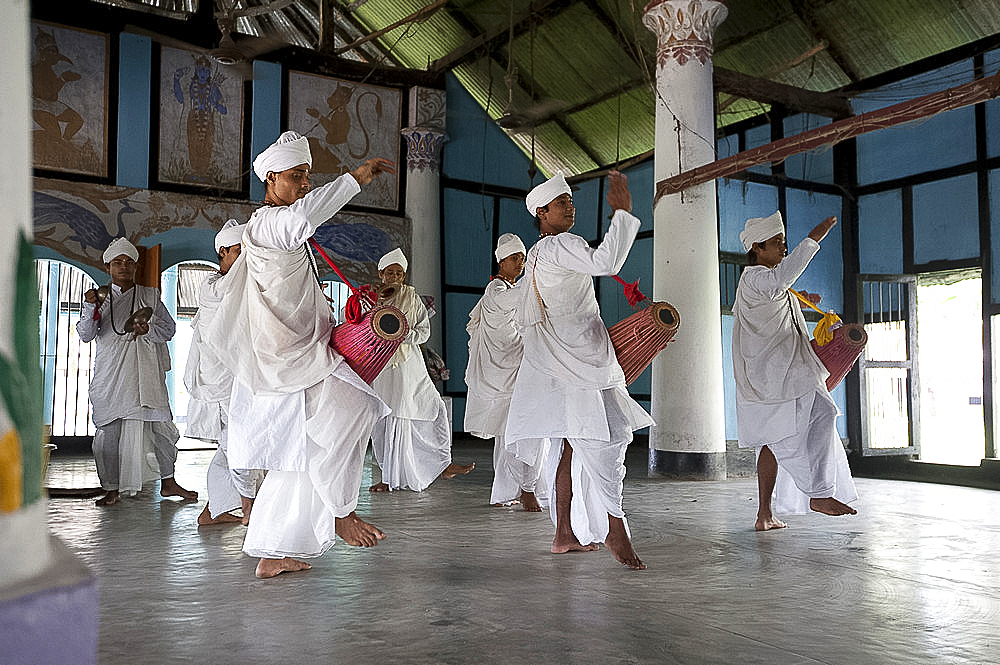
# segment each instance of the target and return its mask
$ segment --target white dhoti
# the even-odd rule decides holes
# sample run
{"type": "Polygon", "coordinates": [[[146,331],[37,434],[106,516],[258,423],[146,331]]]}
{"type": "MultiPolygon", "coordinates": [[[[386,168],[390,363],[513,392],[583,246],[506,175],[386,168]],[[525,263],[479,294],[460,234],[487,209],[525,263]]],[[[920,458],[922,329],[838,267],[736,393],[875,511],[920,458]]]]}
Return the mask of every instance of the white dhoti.
{"type": "Polygon", "coordinates": [[[335,519],[345,517],[356,510],[367,443],[376,421],[386,413],[386,407],[371,390],[345,363],[341,363],[331,375],[321,382],[304,390],[306,446],[303,470],[269,469],[257,495],[243,547],[245,554],[259,558],[319,557],[335,543],[335,519]]]}
{"type": "Polygon", "coordinates": [[[432,421],[388,416],[377,423],[372,434],[373,451],[377,462],[382,471],[382,482],[387,484],[391,490],[404,489],[423,492],[451,463],[451,428],[443,401],[438,399],[439,405],[437,415],[432,421]]]}
{"type": "Polygon", "coordinates": [[[177,452],[176,443],[180,437],[176,427],[172,421],[147,421],[132,419],[118,419],[97,428],[92,447],[98,474],[103,490],[116,490],[125,495],[133,495],[140,491],[143,484],[154,480],[173,477],[177,452]]]}
{"type": "Polygon", "coordinates": [[[209,465],[206,477],[209,514],[214,519],[220,515],[241,508],[243,497],[254,499],[264,476],[263,470],[231,469],[228,458],[228,438],[229,430],[227,413],[228,409],[226,403],[207,403],[192,398],[189,402],[187,436],[216,442],[218,447],[209,465]]]}

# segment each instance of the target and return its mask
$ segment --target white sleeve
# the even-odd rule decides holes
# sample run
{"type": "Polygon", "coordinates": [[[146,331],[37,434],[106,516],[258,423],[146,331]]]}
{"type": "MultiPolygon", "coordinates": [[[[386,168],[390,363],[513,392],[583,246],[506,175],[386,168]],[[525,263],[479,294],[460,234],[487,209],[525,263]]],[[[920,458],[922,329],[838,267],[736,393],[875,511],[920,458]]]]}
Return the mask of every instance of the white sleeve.
{"type": "Polygon", "coordinates": [[[83,301],[81,309],[81,317],[76,326],[77,331],[81,341],[87,344],[96,337],[99,331],[99,321],[94,319],[94,313],[97,306],[96,303],[90,303],[83,301]]]}
{"type": "Polygon", "coordinates": [[[404,341],[405,343],[417,345],[425,343],[430,338],[430,320],[426,309],[419,295],[414,292],[412,305],[407,315],[413,314],[412,319],[408,320],[409,327],[409,331],[404,341]]]}
{"type": "Polygon", "coordinates": [[[595,249],[590,247],[581,237],[571,234],[561,234],[555,237],[550,257],[553,262],[561,268],[595,276],[616,275],[626,260],[641,224],[640,220],[624,210],[617,210],[601,244],[595,249]]]}
{"type": "Polygon", "coordinates": [[[276,249],[290,250],[300,248],[315,232],[316,228],[329,220],[362,189],[351,174],[347,173],[329,183],[309,192],[302,198],[288,206],[281,206],[263,210],[252,218],[253,223],[247,231],[257,245],[276,249]]]}
{"type": "Polygon", "coordinates": [[[819,242],[807,237],[793,250],[774,269],[754,271],[748,276],[751,286],[766,298],[773,300],[784,296],[787,291],[804,271],[820,248],[819,242]]]}
{"type": "Polygon", "coordinates": [[[149,331],[146,336],[147,340],[151,342],[166,342],[172,339],[176,330],[176,323],[160,299],[154,309],[154,313],[151,318],[149,331]]]}

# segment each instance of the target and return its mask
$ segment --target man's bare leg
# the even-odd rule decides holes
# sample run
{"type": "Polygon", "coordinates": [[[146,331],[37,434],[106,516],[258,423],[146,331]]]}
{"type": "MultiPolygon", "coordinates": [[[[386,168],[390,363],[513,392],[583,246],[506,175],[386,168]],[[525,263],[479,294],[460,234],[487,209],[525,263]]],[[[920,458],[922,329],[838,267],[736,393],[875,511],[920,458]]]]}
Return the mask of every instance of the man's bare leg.
{"type": "Polygon", "coordinates": [[[445,479],[451,479],[457,475],[466,474],[472,471],[475,467],[475,463],[471,463],[466,465],[460,465],[453,462],[442,472],[441,477],[445,479]]]}
{"type": "Polygon", "coordinates": [[[848,515],[856,515],[857,511],[849,506],[831,497],[825,498],[810,498],[810,509],[814,511],[833,516],[848,515]]]}
{"type": "Polygon", "coordinates": [[[284,572],[295,572],[307,570],[311,568],[310,564],[287,557],[280,559],[261,558],[256,568],[255,573],[256,577],[264,579],[274,577],[284,572]]]}
{"type": "Polygon", "coordinates": [[[110,506],[118,503],[120,499],[119,490],[108,490],[105,496],[95,501],[95,505],[100,506],[110,506]]]}
{"type": "Polygon", "coordinates": [[[189,491],[180,486],[173,477],[160,479],[160,494],[165,497],[172,496],[177,496],[187,501],[192,501],[197,500],[199,494],[195,491],[189,491]]]}
{"type": "Polygon", "coordinates": [[[605,544],[616,560],[634,570],[646,570],[646,566],[635,552],[627,532],[622,518],[615,517],[609,514],[609,532],[605,544]]]}
{"type": "Polygon", "coordinates": [[[245,497],[241,495],[241,503],[243,515],[242,522],[243,526],[248,526],[252,509],[254,502],[254,498],[245,497]]]}
{"type": "Polygon", "coordinates": [[[212,519],[208,503],[206,505],[196,521],[199,526],[205,525],[242,523],[242,518],[229,512],[223,513],[212,519]]]}
{"type": "Polygon", "coordinates": [[[524,511],[531,512],[541,512],[542,510],[534,493],[532,492],[522,490],[520,497],[520,502],[524,511]]]}
{"type": "Polygon", "coordinates": [[[386,534],[373,525],[363,521],[352,511],[349,515],[343,518],[335,518],[335,533],[351,546],[372,547],[377,545],[378,541],[386,538],[386,534]]]}
{"type": "Polygon", "coordinates": [[[572,478],[571,474],[572,450],[568,440],[563,439],[563,449],[557,469],[556,480],[556,511],[557,515],[556,532],[551,549],[551,553],[564,553],[576,551],[593,551],[600,548],[595,544],[582,545],[573,533],[571,525],[570,510],[572,495],[572,478]]]}
{"type": "Polygon", "coordinates": [[[759,496],[759,506],[754,530],[761,531],[782,528],[788,526],[773,516],[771,506],[772,495],[775,487],[778,468],[776,458],[767,446],[763,446],[757,459],[757,473],[759,496]]]}

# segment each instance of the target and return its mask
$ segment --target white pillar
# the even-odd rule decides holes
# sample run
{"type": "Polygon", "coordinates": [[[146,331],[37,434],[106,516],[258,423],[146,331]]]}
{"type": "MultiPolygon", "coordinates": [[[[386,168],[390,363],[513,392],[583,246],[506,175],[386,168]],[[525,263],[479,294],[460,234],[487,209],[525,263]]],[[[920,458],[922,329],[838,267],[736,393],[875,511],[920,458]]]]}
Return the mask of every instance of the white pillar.
{"type": "MultiPolygon", "coordinates": [[[[725,438],[716,189],[714,181],[662,198],[654,210],[654,300],[667,300],[679,310],[682,324],[673,342],[653,361],[651,413],[657,424],[650,434],[649,474],[709,479],[726,478],[725,438]]],[[[645,6],[643,23],[657,35],[656,118],[654,172],[656,182],[715,160],[712,47],[712,35],[729,11],[723,2],[712,0],[654,0],[645,6]]]]}
{"type": "Polygon", "coordinates": [[[405,201],[405,212],[411,223],[411,246],[407,279],[419,294],[433,296],[437,314],[431,323],[431,336],[426,345],[444,356],[442,345],[443,312],[441,270],[440,170],[442,148],[445,141],[445,91],[418,87],[410,89],[410,126],[401,131],[407,142],[407,175],[405,201]]]}

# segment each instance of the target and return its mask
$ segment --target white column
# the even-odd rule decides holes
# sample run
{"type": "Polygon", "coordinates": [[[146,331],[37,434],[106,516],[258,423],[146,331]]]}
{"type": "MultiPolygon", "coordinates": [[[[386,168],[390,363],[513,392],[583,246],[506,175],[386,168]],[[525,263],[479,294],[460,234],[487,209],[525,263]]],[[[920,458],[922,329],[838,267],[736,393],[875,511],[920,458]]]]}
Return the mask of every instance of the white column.
{"type": "MultiPolygon", "coordinates": [[[[657,424],[650,434],[649,474],[710,479],[725,478],[725,438],[716,189],[714,181],[662,198],[654,210],[654,300],[666,300],[678,309],[683,323],[673,342],[653,361],[651,413],[657,424]]],[[[712,48],[712,34],[728,13],[724,2],[712,0],[652,0],[644,10],[643,22],[657,37],[656,116],[654,172],[656,182],[715,160],[712,48]]]]}
{"type": "Polygon", "coordinates": [[[401,131],[407,142],[407,175],[405,201],[405,212],[411,223],[411,246],[407,279],[419,294],[433,296],[437,313],[431,324],[431,336],[426,345],[444,356],[442,345],[443,311],[441,273],[440,169],[442,148],[445,141],[445,91],[418,87],[410,89],[410,126],[401,131]]]}

